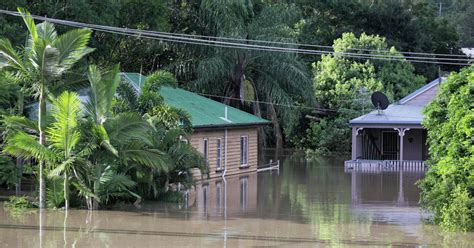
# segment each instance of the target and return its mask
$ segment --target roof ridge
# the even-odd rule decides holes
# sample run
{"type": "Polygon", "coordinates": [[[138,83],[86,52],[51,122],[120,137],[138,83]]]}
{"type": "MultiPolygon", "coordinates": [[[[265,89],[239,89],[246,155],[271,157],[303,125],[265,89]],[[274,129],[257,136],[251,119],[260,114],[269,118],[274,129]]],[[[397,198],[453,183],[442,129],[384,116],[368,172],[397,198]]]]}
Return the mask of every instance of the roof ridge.
{"type": "MultiPolygon", "coordinates": [[[[204,96],[194,92],[175,86],[163,85],[160,90],[160,94],[164,98],[165,103],[173,107],[183,109],[191,115],[191,121],[194,127],[213,127],[261,125],[269,123],[269,121],[245,111],[204,96]],[[225,114],[225,108],[228,112],[228,117],[232,122],[232,124],[222,119],[225,114]]],[[[139,73],[121,73],[124,78],[133,85],[137,85],[136,78],[137,75],[146,79],[146,77],[139,73]]]]}

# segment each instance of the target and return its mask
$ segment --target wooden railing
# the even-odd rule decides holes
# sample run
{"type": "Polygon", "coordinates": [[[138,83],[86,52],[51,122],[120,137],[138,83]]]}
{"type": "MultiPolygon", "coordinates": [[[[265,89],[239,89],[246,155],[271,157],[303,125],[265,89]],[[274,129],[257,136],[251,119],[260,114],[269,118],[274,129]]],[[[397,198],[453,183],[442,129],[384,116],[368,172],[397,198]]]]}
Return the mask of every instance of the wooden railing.
{"type": "Polygon", "coordinates": [[[426,171],[428,167],[424,161],[418,160],[402,160],[404,161],[396,160],[349,160],[345,162],[345,170],[370,171],[396,171],[400,170],[409,171],[426,171]]]}
{"type": "Polygon", "coordinates": [[[362,137],[362,155],[364,159],[377,160],[383,159],[380,151],[375,143],[374,138],[370,133],[371,132],[365,132],[364,130],[362,137]]]}

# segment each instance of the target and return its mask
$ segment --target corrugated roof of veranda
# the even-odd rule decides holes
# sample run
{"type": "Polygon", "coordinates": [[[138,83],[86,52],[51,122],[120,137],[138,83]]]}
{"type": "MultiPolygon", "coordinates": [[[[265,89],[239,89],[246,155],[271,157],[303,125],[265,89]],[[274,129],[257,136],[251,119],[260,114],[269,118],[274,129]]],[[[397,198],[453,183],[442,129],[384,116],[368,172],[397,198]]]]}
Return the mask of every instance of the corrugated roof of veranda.
{"type": "MultiPolygon", "coordinates": [[[[269,123],[269,121],[246,112],[213,100],[183,89],[166,86],[162,86],[160,92],[161,95],[164,99],[165,103],[173,107],[182,109],[186,111],[190,114],[193,127],[197,128],[242,126],[265,125],[269,123]],[[226,106],[227,108],[227,120],[224,118],[226,106]]],[[[146,77],[138,73],[121,73],[123,79],[124,79],[131,83],[138,92],[143,85],[146,77]]]]}

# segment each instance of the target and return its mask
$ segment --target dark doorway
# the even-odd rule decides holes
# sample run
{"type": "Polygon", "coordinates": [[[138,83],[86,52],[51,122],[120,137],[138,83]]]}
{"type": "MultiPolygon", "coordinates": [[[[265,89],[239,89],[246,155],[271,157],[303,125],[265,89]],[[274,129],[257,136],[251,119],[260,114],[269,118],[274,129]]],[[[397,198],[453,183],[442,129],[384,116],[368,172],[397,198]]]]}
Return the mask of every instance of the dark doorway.
{"type": "Polygon", "coordinates": [[[382,159],[385,160],[398,160],[399,146],[399,137],[397,132],[393,131],[382,131],[382,159]]]}

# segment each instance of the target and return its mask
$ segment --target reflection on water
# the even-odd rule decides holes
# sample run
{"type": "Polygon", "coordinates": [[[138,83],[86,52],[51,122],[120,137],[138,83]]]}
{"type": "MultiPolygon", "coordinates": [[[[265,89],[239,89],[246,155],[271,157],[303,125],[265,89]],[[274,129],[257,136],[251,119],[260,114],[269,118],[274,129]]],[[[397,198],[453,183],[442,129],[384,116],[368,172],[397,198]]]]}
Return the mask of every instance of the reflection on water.
{"type": "Polygon", "coordinates": [[[70,210],[66,219],[63,211],[46,210],[40,234],[38,213],[24,215],[15,219],[0,209],[0,244],[4,247],[142,247],[167,246],[185,247],[206,246],[216,247],[251,246],[361,246],[365,245],[380,246],[416,246],[421,245],[470,246],[474,241],[474,233],[449,234],[441,233],[437,227],[423,223],[417,204],[419,192],[414,183],[423,177],[423,172],[409,171],[356,171],[344,171],[342,159],[319,159],[307,160],[303,157],[294,155],[285,158],[279,171],[249,174],[208,181],[199,185],[187,195],[183,204],[146,203],[141,209],[130,209],[126,211],[104,211],[70,210]]]}

